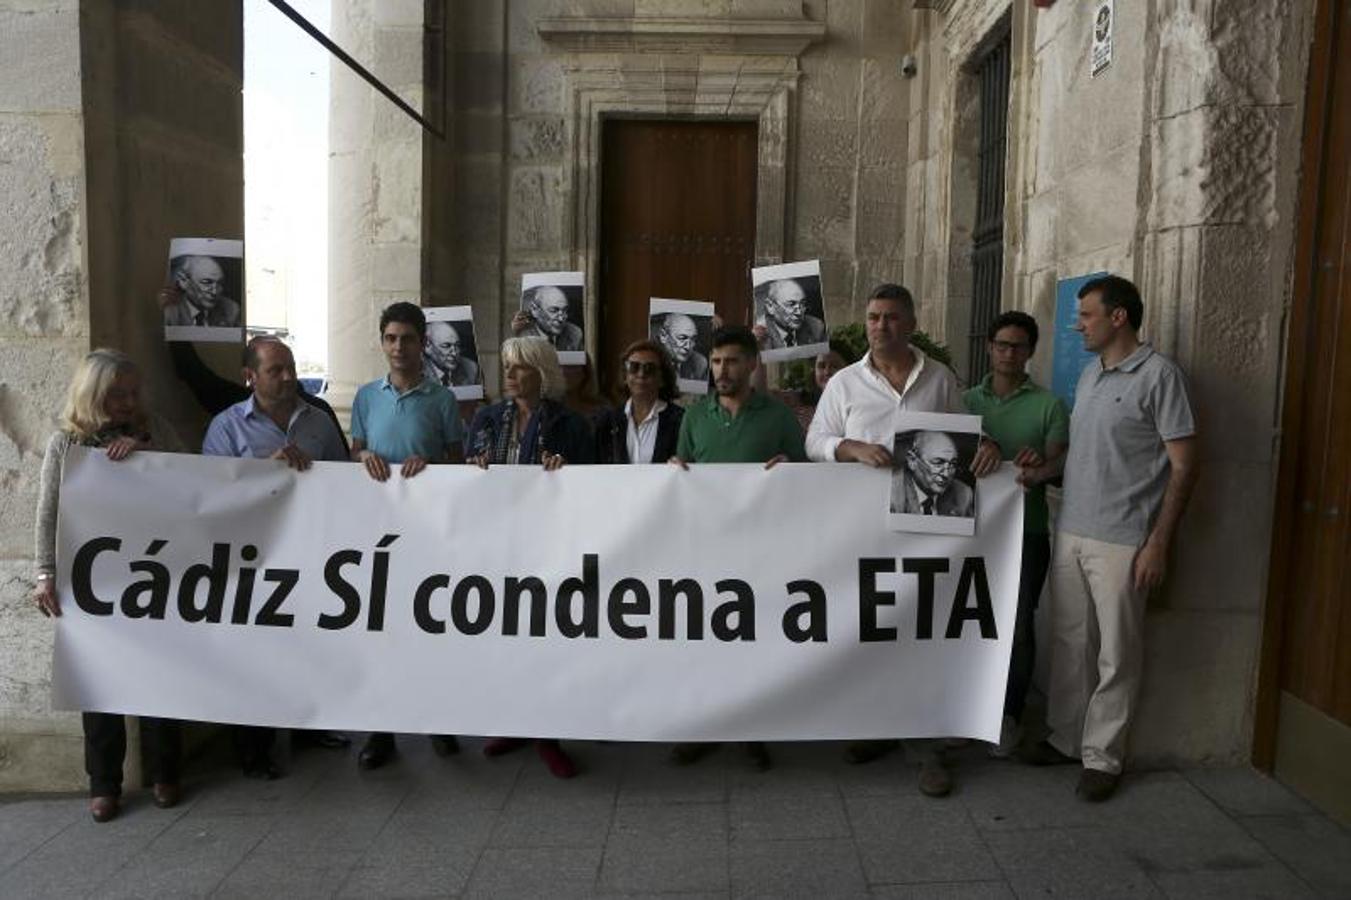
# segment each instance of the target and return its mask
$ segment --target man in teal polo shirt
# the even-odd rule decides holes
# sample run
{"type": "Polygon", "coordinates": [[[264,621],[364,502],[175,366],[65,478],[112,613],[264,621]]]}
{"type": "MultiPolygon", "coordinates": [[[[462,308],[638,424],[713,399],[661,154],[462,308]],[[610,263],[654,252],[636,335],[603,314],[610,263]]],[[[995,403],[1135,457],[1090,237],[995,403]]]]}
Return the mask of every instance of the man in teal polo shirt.
{"type": "Polygon", "coordinates": [[[1018,479],[1025,489],[1024,528],[1020,585],[1000,743],[990,753],[1001,758],[1011,755],[1021,739],[1020,723],[1035,664],[1034,616],[1050,562],[1049,519],[1044,482],[1068,448],[1069,414],[1062,400],[1033,382],[1025,369],[1038,341],[1038,326],[1032,316],[1013,310],[999,315],[986,332],[992,372],[978,385],[966,391],[963,398],[968,411],[982,417],[982,430],[1000,446],[1004,460],[1011,460],[1022,469],[1018,479]]]}
{"type": "MultiPolygon", "coordinates": [[[[689,406],[681,422],[676,454],[668,462],[686,469],[688,463],[762,463],[767,469],[783,461],[807,462],[802,430],[794,413],[783,402],[752,388],[752,376],[758,365],[758,341],[750,329],[743,326],[725,326],[714,332],[710,366],[716,392],[689,406]]],[[[675,746],[672,757],[677,764],[693,763],[717,745],[688,743],[675,746]]],[[[747,742],[744,746],[753,765],[761,771],[771,768],[771,760],[763,742],[747,742]]]]}
{"type": "MultiPolygon", "coordinates": [[[[353,401],[351,422],[352,458],[362,463],[371,478],[383,482],[390,477],[392,464],[399,466],[402,477],[413,478],[429,464],[462,462],[463,430],[454,393],[434,380],[424,378],[422,350],[426,332],[426,319],[420,307],[408,302],[397,302],[386,308],[379,319],[381,345],[389,366],[388,375],[360,387],[353,401]]],[[[364,770],[376,769],[388,762],[395,752],[395,740],[390,733],[371,733],[358,756],[358,767],[364,770]]],[[[444,757],[458,752],[458,741],[453,735],[432,735],[433,751],[444,757]]]]}

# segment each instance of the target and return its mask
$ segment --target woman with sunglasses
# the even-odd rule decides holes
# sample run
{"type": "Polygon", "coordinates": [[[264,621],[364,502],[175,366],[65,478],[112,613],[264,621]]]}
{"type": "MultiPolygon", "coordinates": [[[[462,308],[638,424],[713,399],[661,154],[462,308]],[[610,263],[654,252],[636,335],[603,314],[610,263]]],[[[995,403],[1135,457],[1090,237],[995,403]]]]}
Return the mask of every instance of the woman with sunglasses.
{"type": "Polygon", "coordinates": [[[649,339],[629,344],[620,357],[623,380],[622,393],[628,398],[621,409],[609,409],[596,420],[597,462],[616,464],[641,463],[663,463],[674,455],[684,409],[675,403],[678,393],[676,373],[672,362],[661,346],[649,339]]]}

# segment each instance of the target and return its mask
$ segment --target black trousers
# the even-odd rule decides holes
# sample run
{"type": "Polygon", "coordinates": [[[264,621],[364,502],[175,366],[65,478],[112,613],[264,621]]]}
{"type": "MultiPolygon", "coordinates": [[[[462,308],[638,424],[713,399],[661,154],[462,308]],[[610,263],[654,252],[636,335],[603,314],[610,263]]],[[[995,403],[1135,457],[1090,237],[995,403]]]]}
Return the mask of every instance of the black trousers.
{"type": "Polygon", "coordinates": [[[1022,716],[1034,672],[1036,653],[1035,630],[1035,614],[1050,562],[1050,539],[1048,534],[1025,534],[1023,538],[1021,571],[1016,620],[1011,651],[1010,666],[1004,714],[1017,720],[1022,716]]]}
{"type": "MultiPolygon", "coordinates": [[[[82,715],[84,735],[86,770],[90,779],[90,796],[120,796],[123,778],[123,767],[126,750],[126,732],[124,715],[87,712],[82,715]]],[[[152,783],[178,783],[180,775],[181,751],[180,727],[178,721],[147,717],[140,717],[139,724],[143,757],[147,775],[152,783]]]]}
{"type": "Polygon", "coordinates": [[[251,769],[271,763],[271,752],[275,738],[275,729],[270,727],[235,725],[231,730],[241,766],[245,769],[251,769]]]}

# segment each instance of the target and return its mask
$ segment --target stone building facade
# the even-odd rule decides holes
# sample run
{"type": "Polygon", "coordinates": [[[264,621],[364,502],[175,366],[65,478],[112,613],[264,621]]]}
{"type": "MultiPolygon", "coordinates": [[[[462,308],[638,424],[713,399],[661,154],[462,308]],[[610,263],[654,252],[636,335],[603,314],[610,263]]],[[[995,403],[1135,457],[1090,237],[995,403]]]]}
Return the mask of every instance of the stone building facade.
{"type": "MultiPolygon", "coordinates": [[[[1146,298],[1145,335],[1188,370],[1203,421],[1203,478],[1184,526],[1168,585],[1150,604],[1146,694],[1133,746],[1144,759],[1204,762],[1248,759],[1271,521],[1286,307],[1289,298],[1303,102],[1314,0],[1118,0],[1112,66],[1089,77],[1092,3],[1059,0],[1044,8],[1017,0],[334,0],[333,36],[444,133],[431,136],[337,63],[333,64],[330,189],[330,368],[335,406],[384,369],[375,334],[379,308],[396,299],[473,305],[485,349],[505,336],[523,272],[563,268],[599,275],[599,131],[607,117],[730,118],[757,122],[756,262],[820,258],[832,322],[858,320],[869,289],[881,280],[907,283],[921,303],[921,326],[951,346],[963,371],[972,313],[972,233],[976,186],[973,65],[996,38],[1008,37],[1009,64],[1001,306],[1031,311],[1049,330],[1057,279],[1105,269],[1134,279],[1146,298]]],[[[237,232],[242,226],[239,144],[240,31],[237,4],[152,1],[0,0],[0,184],[18,214],[0,233],[0,476],[7,485],[0,568],[0,789],[78,785],[78,723],[47,705],[51,626],[30,610],[32,497],[43,443],[71,363],[91,344],[121,344],[145,359],[153,383],[185,429],[201,425],[175,392],[153,321],[145,318],[168,234],[237,232]],[[203,89],[228,114],[169,121],[203,89]]],[[[1050,377],[1050,340],[1033,361],[1040,380],[1050,377]]]]}

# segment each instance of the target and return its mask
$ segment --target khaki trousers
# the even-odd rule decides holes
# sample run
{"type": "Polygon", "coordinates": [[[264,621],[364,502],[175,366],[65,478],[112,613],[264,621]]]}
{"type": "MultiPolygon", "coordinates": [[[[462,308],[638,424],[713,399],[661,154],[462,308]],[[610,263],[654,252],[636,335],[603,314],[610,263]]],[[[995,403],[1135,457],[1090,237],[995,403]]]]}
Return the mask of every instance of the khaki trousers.
{"type": "Polygon", "coordinates": [[[1143,666],[1143,624],[1147,593],[1135,590],[1132,570],[1137,548],[1057,532],[1051,567],[1051,654],[1047,720],[1051,728],[1050,743],[1063,753],[1081,757],[1084,767],[1114,773],[1121,772],[1125,756],[1127,736],[1138,696],[1143,666]]]}

